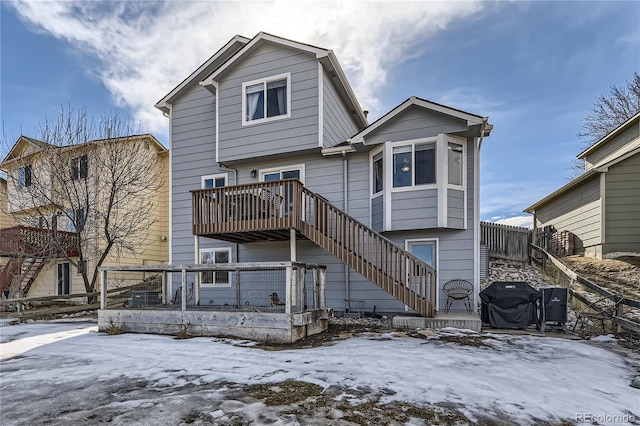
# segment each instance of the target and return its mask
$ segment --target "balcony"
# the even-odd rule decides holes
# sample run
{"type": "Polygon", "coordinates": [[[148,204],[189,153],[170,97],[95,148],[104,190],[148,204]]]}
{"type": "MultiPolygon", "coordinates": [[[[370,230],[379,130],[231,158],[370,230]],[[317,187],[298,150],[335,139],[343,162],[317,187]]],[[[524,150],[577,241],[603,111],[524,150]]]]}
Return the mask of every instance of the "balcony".
{"type": "Polygon", "coordinates": [[[290,239],[289,229],[300,229],[302,223],[303,207],[303,184],[296,179],[196,190],[192,191],[193,235],[204,236],[239,243],[258,241],[277,241],[290,239]]]}
{"type": "Polygon", "coordinates": [[[16,226],[0,230],[0,257],[19,257],[23,256],[36,257],[59,257],[65,255],[71,257],[78,255],[77,246],[77,237],[75,233],[22,226],[16,226]]]}

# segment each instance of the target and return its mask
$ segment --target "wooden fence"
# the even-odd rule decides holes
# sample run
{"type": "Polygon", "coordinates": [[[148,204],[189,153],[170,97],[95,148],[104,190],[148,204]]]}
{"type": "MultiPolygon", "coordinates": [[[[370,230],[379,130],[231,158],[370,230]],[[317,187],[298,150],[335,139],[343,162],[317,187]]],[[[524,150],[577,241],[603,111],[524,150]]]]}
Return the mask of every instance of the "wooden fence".
{"type": "Polygon", "coordinates": [[[529,245],[531,241],[532,230],[525,228],[487,222],[480,222],[481,238],[481,245],[487,246],[489,257],[514,261],[529,262],[529,245]]]}

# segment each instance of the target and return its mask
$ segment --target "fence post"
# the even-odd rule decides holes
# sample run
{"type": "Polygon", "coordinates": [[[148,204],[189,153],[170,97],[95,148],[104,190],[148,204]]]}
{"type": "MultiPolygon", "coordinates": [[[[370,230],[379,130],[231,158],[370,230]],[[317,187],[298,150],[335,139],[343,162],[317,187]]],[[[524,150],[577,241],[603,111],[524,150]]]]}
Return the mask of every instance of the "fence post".
{"type": "Polygon", "coordinates": [[[293,266],[287,266],[286,269],[285,280],[287,284],[285,292],[285,314],[291,314],[292,298],[292,293],[294,288],[295,282],[295,276],[293,272],[293,266]]]}
{"type": "Polygon", "coordinates": [[[166,305],[168,302],[168,294],[167,271],[163,271],[161,277],[161,281],[162,301],[163,305],[166,305]]]}
{"type": "Polygon", "coordinates": [[[301,305],[299,310],[302,312],[307,310],[307,306],[306,283],[306,269],[304,266],[299,268],[300,274],[300,293],[301,305]]]}
{"type": "Polygon", "coordinates": [[[181,308],[182,312],[187,310],[187,273],[186,269],[182,269],[181,296],[181,300],[182,298],[181,308]]]}
{"type": "MultiPolygon", "coordinates": [[[[622,302],[621,302],[617,305],[616,309],[616,313],[615,316],[621,318],[623,317],[623,312],[624,306],[622,302]]],[[[622,325],[614,319],[613,323],[614,323],[615,327],[615,333],[618,334],[622,332],[622,325]]]]}
{"type": "Polygon", "coordinates": [[[100,295],[101,303],[100,301],[101,307],[102,311],[103,310],[107,308],[107,271],[103,270],[101,272],[100,270],[101,281],[100,285],[101,291],[100,295]]]}
{"type": "Polygon", "coordinates": [[[326,268],[321,268],[320,271],[320,308],[324,309],[325,307],[326,309],[326,268]]]}

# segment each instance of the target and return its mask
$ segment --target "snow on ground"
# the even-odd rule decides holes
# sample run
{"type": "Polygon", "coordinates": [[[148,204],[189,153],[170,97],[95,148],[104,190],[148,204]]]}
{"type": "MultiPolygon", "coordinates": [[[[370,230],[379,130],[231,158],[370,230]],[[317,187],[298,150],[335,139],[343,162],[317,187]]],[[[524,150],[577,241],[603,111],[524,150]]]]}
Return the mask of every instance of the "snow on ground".
{"type": "MultiPolygon", "coordinates": [[[[0,423],[4,425],[57,424],[89,424],[108,421],[112,424],[179,424],[185,417],[207,412],[209,424],[224,424],[232,414],[242,412],[245,423],[301,424],[299,420],[276,416],[264,403],[240,399],[237,384],[275,383],[287,380],[297,380],[317,384],[326,389],[340,389],[335,399],[347,399],[370,392],[382,393],[381,403],[395,400],[453,408],[472,420],[493,418],[499,423],[528,424],[574,422],[582,415],[600,416],[600,423],[630,423],[640,418],[640,390],[629,386],[636,374],[625,358],[619,354],[589,343],[561,338],[487,333],[475,338],[481,345],[466,345],[435,338],[428,340],[406,337],[402,333],[368,334],[336,341],[331,345],[295,350],[267,351],[254,347],[248,342],[210,338],[174,339],[170,336],[127,334],[112,336],[95,332],[95,321],[77,321],[28,324],[0,327],[0,423]]],[[[308,418],[303,424],[326,424],[328,420],[308,418]]],[[[464,336],[459,330],[449,330],[449,335],[464,336]]]]}

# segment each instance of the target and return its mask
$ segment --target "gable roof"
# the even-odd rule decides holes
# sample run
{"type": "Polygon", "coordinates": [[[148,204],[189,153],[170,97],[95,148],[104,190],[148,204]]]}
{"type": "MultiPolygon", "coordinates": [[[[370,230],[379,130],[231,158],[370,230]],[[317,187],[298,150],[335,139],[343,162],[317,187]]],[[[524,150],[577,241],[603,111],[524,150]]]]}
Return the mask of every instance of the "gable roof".
{"type": "Polygon", "coordinates": [[[189,88],[196,84],[209,75],[221,65],[225,63],[229,58],[250,41],[250,39],[239,35],[236,35],[212,56],[200,66],[170,92],[157,102],[154,106],[166,114],[168,114],[170,105],[189,88]]]}
{"type": "Polygon", "coordinates": [[[590,169],[584,173],[535,203],[528,207],[523,211],[527,213],[534,213],[536,209],[542,206],[548,202],[562,195],[569,190],[577,186],[581,183],[598,174],[607,172],[608,168],[635,155],[640,154],[640,146],[636,146],[626,151],[624,154],[610,160],[590,169]]]}
{"type": "Polygon", "coordinates": [[[626,130],[634,124],[640,124],[640,112],[639,112],[633,116],[612,131],[594,144],[589,147],[579,154],[577,156],[578,159],[584,159],[588,155],[592,153],[601,148],[622,132],[626,130]]]}
{"type": "Polygon", "coordinates": [[[485,123],[484,131],[482,136],[489,136],[493,126],[487,122],[488,117],[484,117],[427,100],[412,96],[400,104],[358,133],[350,138],[351,143],[362,143],[366,146],[365,137],[411,107],[416,106],[438,112],[444,114],[467,121],[468,127],[476,125],[481,126],[485,123]]]}
{"type": "Polygon", "coordinates": [[[9,163],[20,158],[20,148],[26,145],[31,145],[37,148],[38,151],[48,148],[62,149],[66,148],[71,149],[81,146],[91,144],[97,144],[109,141],[113,142],[130,140],[133,139],[148,139],[152,142],[159,154],[168,151],[152,134],[148,133],[146,134],[132,135],[103,139],[98,139],[89,141],[75,145],[60,146],[51,144],[37,139],[21,135],[15,143],[5,158],[0,163],[0,167],[5,167],[9,163]]]}
{"type": "Polygon", "coordinates": [[[256,36],[247,43],[225,62],[216,69],[199,83],[215,93],[216,82],[238,62],[266,42],[278,44],[300,51],[309,53],[315,55],[316,59],[321,63],[332,80],[338,92],[347,106],[360,128],[367,126],[367,119],[333,51],[308,44],[298,42],[263,32],[259,32],[256,36]]]}

